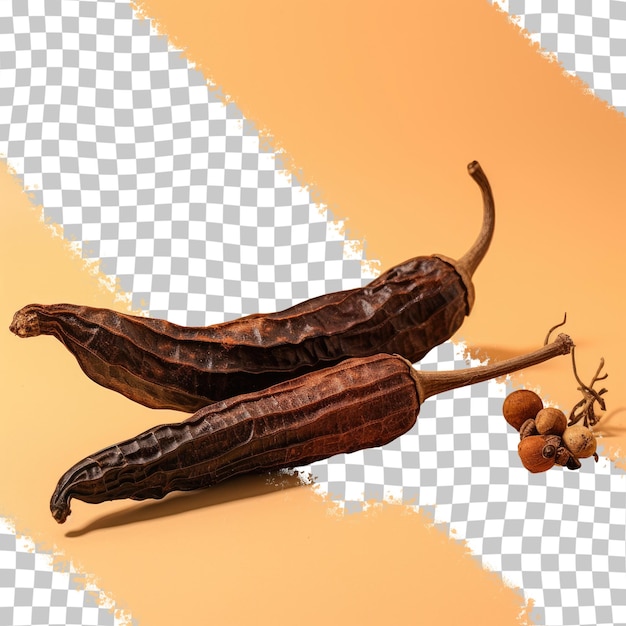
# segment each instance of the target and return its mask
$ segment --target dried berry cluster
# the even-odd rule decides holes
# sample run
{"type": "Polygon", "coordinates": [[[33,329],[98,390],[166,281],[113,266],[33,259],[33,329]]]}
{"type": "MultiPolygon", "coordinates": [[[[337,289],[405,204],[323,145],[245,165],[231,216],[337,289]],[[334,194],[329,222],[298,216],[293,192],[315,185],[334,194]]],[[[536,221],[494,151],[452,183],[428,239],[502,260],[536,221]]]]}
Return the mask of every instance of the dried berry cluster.
{"type": "Polygon", "coordinates": [[[519,431],[521,439],[517,450],[524,467],[533,473],[546,471],[556,464],[573,470],[581,467],[580,459],[593,456],[597,459],[596,449],[597,445],[596,437],[589,427],[579,424],[568,425],[567,417],[560,409],[552,407],[544,407],[542,399],[533,391],[521,389],[508,394],[503,404],[503,415],[508,423],[519,431]]]}
{"type": "MultiPolygon", "coordinates": [[[[607,408],[602,397],[607,391],[606,387],[598,391],[593,388],[597,382],[607,378],[608,374],[600,375],[605,364],[602,358],[589,386],[581,381],[576,365],[575,346],[571,351],[573,373],[583,397],[572,409],[568,418],[562,410],[552,407],[545,407],[541,398],[533,391],[522,389],[513,392],[506,397],[503,406],[503,415],[508,423],[520,432],[519,455],[524,467],[533,473],[545,472],[556,464],[572,470],[581,469],[580,459],[592,457],[598,462],[597,447],[597,440],[592,428],[600,419],[594,409],[597,402],[603,411],[607,408]]],[[[549,330],[544,343],[548,344],[552,331],[566,323],[566,314],[562,322],[554,326],[549,330]]]]}

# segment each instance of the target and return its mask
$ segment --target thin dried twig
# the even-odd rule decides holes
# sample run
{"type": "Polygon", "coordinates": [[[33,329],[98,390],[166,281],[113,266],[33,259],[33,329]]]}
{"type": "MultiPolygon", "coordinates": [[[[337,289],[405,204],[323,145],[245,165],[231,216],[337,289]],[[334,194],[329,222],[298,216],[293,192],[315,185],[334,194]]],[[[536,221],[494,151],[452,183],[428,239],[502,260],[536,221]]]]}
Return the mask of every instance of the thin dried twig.
{"type": "Polygon", "coordinates": [[[608,391],[605,387],[597,391],[593,388],[596,383],[607,378],[608,374],[600,375],[604,366],[604,359],[601,358],[600,363],[591,381],[590,386],[583,383],[578,373],[575,358],[575,347],[571,351],[574,376],[579,385],[578,389],[582,392],[583,397],[571,410],[568,420],[568,425],[572,425],[582,421],[584,426],[589,427],[596,425],[601,417],[595,412],[595,403],[597,402],[603,412],[606,410],[605,400],[601,397],[608,391]]]}
{"type": "Polygon", "coordinates": [[[544,345],[546,345],[549,343],[550,335],[551,335],[553,331],[562,326],[565,325],[567,317],[567,313],[565,311],[563,321],[549,329],[544,341],[544,345]]]}

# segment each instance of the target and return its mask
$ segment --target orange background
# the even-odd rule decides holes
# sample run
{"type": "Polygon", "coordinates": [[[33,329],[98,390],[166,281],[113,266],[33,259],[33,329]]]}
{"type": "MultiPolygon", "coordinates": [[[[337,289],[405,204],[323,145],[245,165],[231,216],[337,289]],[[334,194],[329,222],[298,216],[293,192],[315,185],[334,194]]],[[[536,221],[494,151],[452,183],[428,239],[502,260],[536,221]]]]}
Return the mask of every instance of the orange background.
{"type": "MultiPolygon", "coordinates": [[[[437,252],[458,258],[475,238],[481,218],[480,196],[464,165],[478,158],[492,182],[498,208],[497,232],[489,254],[476,273],[476,307],[456,338],[466,340],[475,354],[497,358],[537,347],[549,327],[568,313],[568,331],[576,341],[581,374],[591,376],[601,355],[607,359],[609,412],[603,420],[605,453],[618,457],[626,442],[623,351],[624,199],[626,195],[626,119],[588,94],[556,64],[549,62],[488,2],[338,4],[327,0],[305,3],[145,0],[141,7],[236,104],[287,152],[289,164],[338,218],[346,218],[350,237],[365,239],[368,258],[387,266],[412,256],[437,252]]],[[[244,478],[202,493],[179,495],[154,503],[113,502],[95,506],[76,502],[69,522],[58,527],[49,515],[48,500],[57,477],[79,457],[154,425],[155,413],[96,386],[84,377],[69,354],[52,338],[22,341],[5,331],[0,337],[6,449],[0,460],[3,479],[1,513],[15,519],[18,529],[75,562],[141,624],[341,623],[518,624],[526,620],[524,599],[423,517],[395,504],[343,518],[311,489],[287,479],[244,478]]],[[[29,302],[68,301],[124,309],[58,238],[52,238],[14,179],[4,171],[0,177],[5,223],[2,233],[2,315],[7,327],[14,311],[29,302]]],[[[517,381],[540,388],[548,399],[568,408],[578,397],[568,360],[559,359],[524,373],[517,381]]],[[[161,411],[157,420],[179,419],[178,413],[161,411]]]]}

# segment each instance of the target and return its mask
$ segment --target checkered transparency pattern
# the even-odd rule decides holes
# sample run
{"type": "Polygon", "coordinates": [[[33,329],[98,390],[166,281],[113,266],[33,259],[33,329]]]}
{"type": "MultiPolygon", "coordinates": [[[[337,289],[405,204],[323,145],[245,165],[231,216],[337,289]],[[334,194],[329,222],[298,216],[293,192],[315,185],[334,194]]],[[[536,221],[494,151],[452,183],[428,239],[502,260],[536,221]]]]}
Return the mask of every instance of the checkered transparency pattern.
{"type": "Polygon", "coordinates": [[[53,555],[36,547],[29,539],[17,536],[13,528],[4,520],[0,519],[0,623],[4,626],[28,626],[36,624],[45,624],[51,626],[63,626],[74,624],[85,626],[125,626],[131,623],[127,617],[114,611],[112,601],[92,585],[85,585],[81,575],[69,563],[59,564],[54,562],[53,555]]]}
{"type": "Polygon", "coordinates": [[[626,1],[617,0],[489,0],[510,14],[512,20],[528,32],[531,39],[539,44],[543,51],[556,57],[566,71],[584,81],[592,92],[622,113],[626,113],[626,1]]]}
{"type": "Polygon", "coordinates": [[[281,169],[279,156],[270,150],[234,104],[225,104],[199,71],[151,29],[150,21],[134,17],[128,3],[111,1],[16,0],[2,3],[0,21],[0,150],[44,209],[45,218],[63,227],[64,236],[75,243],[85,257],[99,260],[101,270],[132,295],[132,304],[154,316],[189,325],[202,325],[258,311],[271,311],[320,293],[362,285],[362,252],[341,233],[341,225],[332,223],[331,216],[311,201],[310,194],[281,169]]]}
{"type": "MultiPolygon", "coordinates": [[[[491,381],[437,395],[424,402],[414,429],[386,446],[339,456],[300,469],[313,477],[318,489],[333,499],[348,512],[360,511],[373,501],[392,499],[431,515],[434,522],[453,537],[464,540],[475,556],[489,569],[500,573],[507,583],[522,590],[535,604],[530,616],[533,624],[566,625],[626,624],[626,475],[603,458],[598,464],[587,458],[578,472],[558,467],[541,474],[531,474],[522,466],[517,451],[519,436],[502,418],[502,401],[512,390],[511,384],[491,381]]],[[[419,370],[447,370],[465,368],[473,364],[463,359],[464,347],[447,343],[434,350],[415,366],[419,370]]]]}
{"type": "MultiPolygon", "coordinates": [[[[142,19],[135,17],[127,3],[115,0],[5,0],[0,3],[0,149],[53,223],[59,224],[85,258],[101,261],[101,269],[131,294],[133,305],[150,315],[185,324],[207,324],[261,310],[275,310],[320,293],[358,286],[368,280],[361,247],[347,240],[329,214],[315,206],[307,191],[281,169],[280,161],[233,103],[224,105],[217,90],[142,19]]],[[[476,557],[535,601],[534,624],[625,624],[626,570],[626,489],[623,473],[608,463],[587,463],[579,473],[560,469],[535,477],[521,468],[516,452],[517,438],[500,417],[506,386],[486,383],[435,397],[424,404],[414,430],[385,447],[336,457],[301,469],[316,476],[317,487],[350,511],[361,509],[369,501],[393,498],[430,513],[442,529],[469,543],[476,557]]],[[[3,577],[0,626],[35,618],[71,624],[78,612],[60,614],[67,607],[93,609],[92,600],[54,594],[55,574],[42,575],[40,561],[22,556],[13,532],[1,532],[0,567],[3,577]]],[[[432,351],[418,367],[438,370],[466,366],[460,350],[448,342],[432,351]]],[[[81,623],[111,623],[105,613],[82,613],[81,623]]],[[[546,15],[567,10],[567,3],[544,3],[546,15]]],[[[611,1],[608,14],[620,24],[619,12],[611,1]]],[[[587,3],[576,3],[573,8],[587,18],[587,3]]]]}

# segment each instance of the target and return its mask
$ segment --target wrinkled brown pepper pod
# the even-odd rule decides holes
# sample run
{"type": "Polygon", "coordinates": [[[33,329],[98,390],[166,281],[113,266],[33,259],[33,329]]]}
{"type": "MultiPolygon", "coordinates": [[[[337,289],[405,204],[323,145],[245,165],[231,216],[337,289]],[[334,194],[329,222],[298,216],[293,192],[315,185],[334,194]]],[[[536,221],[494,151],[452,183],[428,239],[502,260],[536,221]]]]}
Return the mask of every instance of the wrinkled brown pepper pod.
{"type": "Polygon", "coordinates": [[[470,278],[489,248],[495,224],[495,208],[490,185],[480,165],[473,161],[468,166],[468,172],[481,188],[483,200],[483,225],[476,242],[458,262],[439,255],[414,258],[392,268],[364,287],[325,295],[303,302],[279,313],[249,315],[236,320],[207,327],[184,327],[162,320],[127,315],[109,310],[68,304],[28,305],[16,313],[10,328],[19,337],[29,337],[45,334],[56,336],[75,357],[86,374],[96,382],[151,408],[165,408],[194,412],[209,403],[263,388],[308,372],[336,364],[346,358],[368,356],[379,353],[399,354],[413,362],[419,361],[426,353],[452,336],[472,309],[475,292],[470,278]]]}
{"type": "Polygon", "coordinates": [[[559,335],[555,341],[532,353],[490,365],[446,372],[416,371],[405,358],[383,354],[346,360],[335,366],[301,376],[260,391],[238,396],[205,407],[183,422],[156,426],[133,438],[104,449],[80,461],[62,476],[51,499],[51,513],[62,524],[70,513],[70,499],[75,498],[91,503],[128,498],[135,499],[160,498],[173,491],[204,488],[239,474],[298,467],[333,455],[386,444],[409,430],[415,422],[421,405],[428,397],[459,387],[473,384],[529,367],[570,351],[573,344],[568,335],[559,335]]]}

